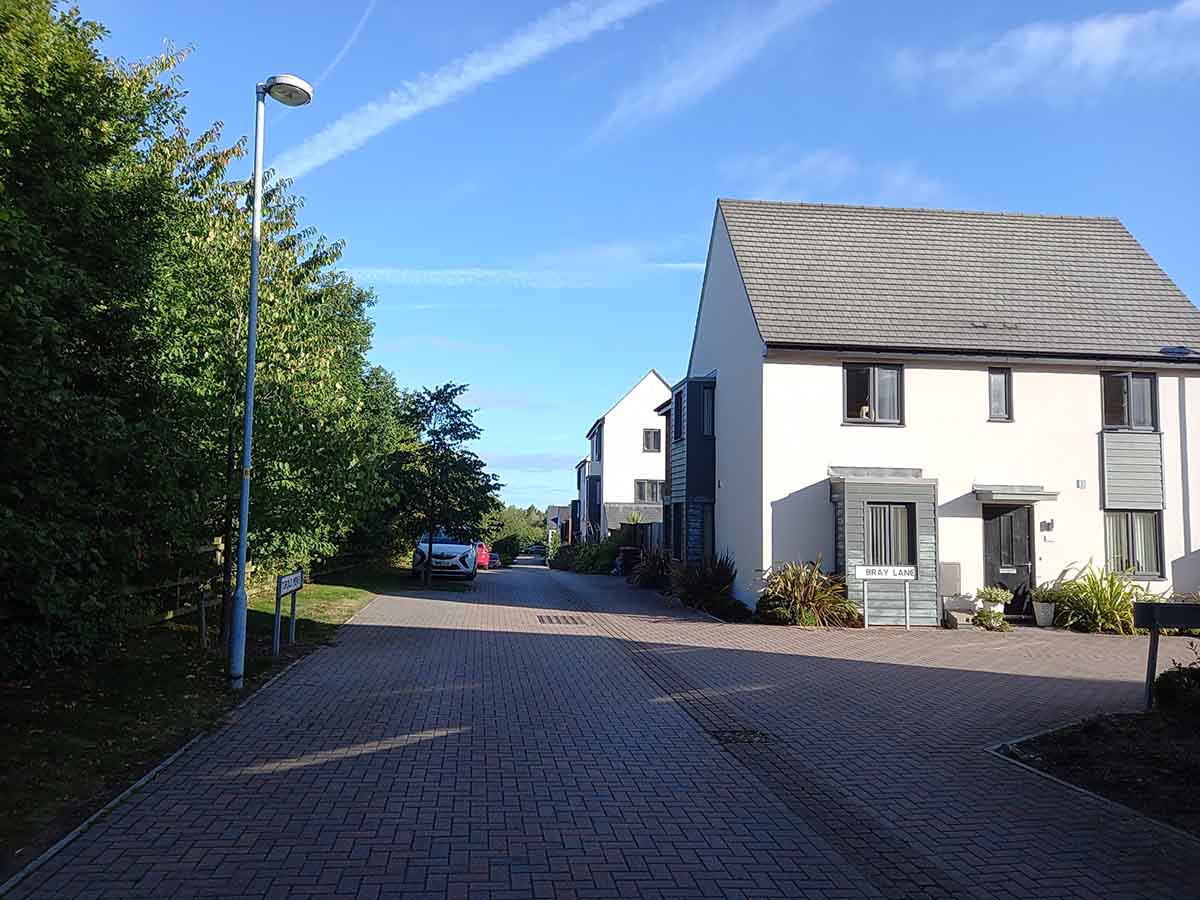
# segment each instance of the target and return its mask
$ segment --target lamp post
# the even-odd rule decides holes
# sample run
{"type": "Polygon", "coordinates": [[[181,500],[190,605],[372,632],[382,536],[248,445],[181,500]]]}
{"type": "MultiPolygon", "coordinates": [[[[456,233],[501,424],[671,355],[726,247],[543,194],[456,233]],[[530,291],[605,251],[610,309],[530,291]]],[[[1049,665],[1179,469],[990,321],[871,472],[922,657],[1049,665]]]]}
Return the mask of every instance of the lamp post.
{"type": "Polygon", "coordinates": [[[307,82],[294,75],[278,74],[256,86],[256,116],[253,179],[251,259],[248,312],[248,340],[244,419],[242,478],[240,503],[237,576],[232,613],[229,665],[230,687],[235,690],[243,689],[247,612],[246,573],[247,541],[252,450],[260,245],[265,101],[268,95],[286,106],[302,106],[312,101],[313,89],[307,82]]]}

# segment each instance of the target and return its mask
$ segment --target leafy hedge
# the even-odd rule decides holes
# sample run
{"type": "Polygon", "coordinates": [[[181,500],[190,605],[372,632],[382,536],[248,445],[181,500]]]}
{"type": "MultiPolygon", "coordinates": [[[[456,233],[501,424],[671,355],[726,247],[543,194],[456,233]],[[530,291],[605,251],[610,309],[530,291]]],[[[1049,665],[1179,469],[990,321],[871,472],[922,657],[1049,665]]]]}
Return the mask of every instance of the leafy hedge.
{"type": "Polygon", "coordinates": [[[847,598],[845,580],[838,575],[823,572],[820,557],[815,561],[807,563],[789,563],[772,569],[765,574],[763,588],[756,607],[756,616],[759,621],[768,624],[799,625],[825,627],[862,626],[862,616],[856,604],[847,598]]]}

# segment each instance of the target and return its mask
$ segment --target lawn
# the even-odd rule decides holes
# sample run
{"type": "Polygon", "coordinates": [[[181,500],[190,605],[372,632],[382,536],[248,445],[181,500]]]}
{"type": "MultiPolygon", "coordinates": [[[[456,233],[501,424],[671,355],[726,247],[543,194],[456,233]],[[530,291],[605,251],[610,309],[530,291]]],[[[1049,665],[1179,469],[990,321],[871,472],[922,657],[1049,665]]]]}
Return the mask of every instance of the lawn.
{"type": "MultiPolygon", "coordinates": [[[[376,593],[420,588],[405,570],[357,570],[332,575],[325,583],[307,585],[297,596],[297,645],[284,645],[280,660],[270,658],[274,603],[273,594],[259,595],[251,600],[247,630],[247,690],[237,696],[227,689],[223,657],[215,650],[200,649],[197,616],[191,615],[135,631],[106,659],[69,669],[59,668],[22,682],[0,683],[0,794],[5,797],[5,815],[0,818],[0,882],[21,867],[188,740],[219,722],[228,710],[286,664],[332,640],[340,626],[365,606],[376,593]]],[[[433,589],[466,590],[463,584],[436,582],[433,589]]],[[[288,602],[285,597],[282,635],[286,642],[288,602]]],[[[210,615],[211,643],[216,644],[214,616],[210,615]]]]}
{"type": "Polygon", "coordinates": [[[1009,755],[1025,763],[1200,837],[1200,723],[1158,712],[1101,716],[1025,741],[1009,749],[1009,755]]]}

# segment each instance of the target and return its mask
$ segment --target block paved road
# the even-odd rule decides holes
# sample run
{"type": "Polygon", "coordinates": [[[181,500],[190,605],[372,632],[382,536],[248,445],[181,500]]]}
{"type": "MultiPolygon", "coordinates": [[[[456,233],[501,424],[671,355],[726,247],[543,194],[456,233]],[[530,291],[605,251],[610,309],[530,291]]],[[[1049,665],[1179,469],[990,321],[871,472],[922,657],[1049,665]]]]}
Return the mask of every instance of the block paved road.
{"type": "Polygon", "coordinates": [[[607,578],[519,567],[481,574],[470,593],[380,597],[342,631],[336,644],[305,659],[15,889],[12,897],[467,898],[747,897],[836,898],[1199,897],[1200,843],[1028,772],[982,751],[987,745],[1099,710],[1137,707],[1145,641],[1041,632],[832,631],[724,625],[607,578]]]}

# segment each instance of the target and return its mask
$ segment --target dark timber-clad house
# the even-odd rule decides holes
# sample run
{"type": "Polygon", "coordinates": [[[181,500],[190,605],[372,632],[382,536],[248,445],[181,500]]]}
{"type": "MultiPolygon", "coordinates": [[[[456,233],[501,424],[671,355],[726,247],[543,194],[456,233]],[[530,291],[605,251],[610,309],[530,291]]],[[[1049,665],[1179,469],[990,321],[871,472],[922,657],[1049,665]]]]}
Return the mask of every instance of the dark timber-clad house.
{"type": "Polygon", "coordinates": [[[671,553],[684,560],[728,551],[738,564],[737,595],[752,605],[764,570],[782,562],[814,560],[846,573],[851,598],[868,602],[870,624],[935,624],[945,595],[1000,583],[1015,592],[1011,613],[1024,611],[1032,586],[1086,561],[1132,573],[1158,591],[1200,589],[1200,313],[1117,219],[723,200],[717,205],[687,375],[657,409],[672,440],[663,514],[671,553]]]}

